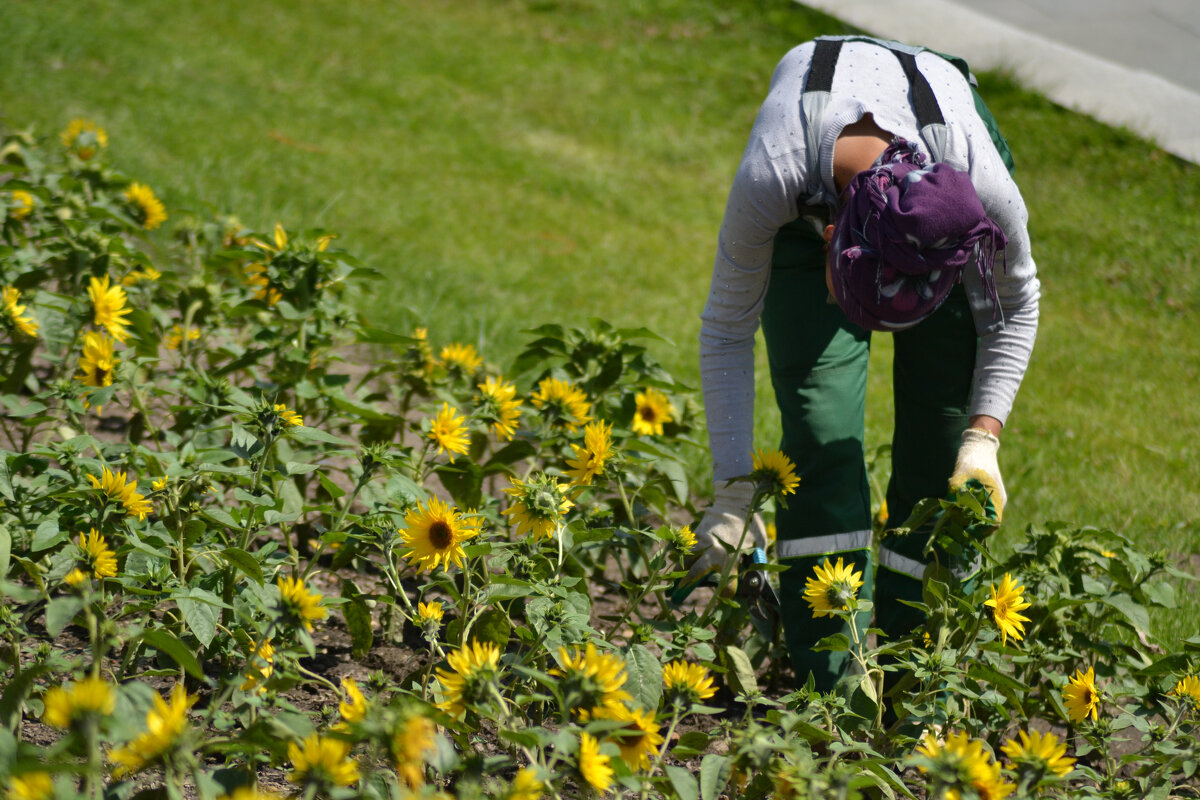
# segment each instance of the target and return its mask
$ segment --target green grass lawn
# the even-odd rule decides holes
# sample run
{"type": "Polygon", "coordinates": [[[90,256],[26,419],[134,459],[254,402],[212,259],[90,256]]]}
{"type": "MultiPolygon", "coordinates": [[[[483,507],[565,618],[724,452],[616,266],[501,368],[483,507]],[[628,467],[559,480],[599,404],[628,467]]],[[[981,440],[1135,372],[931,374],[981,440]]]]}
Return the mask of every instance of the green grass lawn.
{"type": "MultiPolygon", "coordinates": [[[[817,34],[847,32],[837,21],[784,0],[746,0],[741,3],[590,0],[446,3],[318,0],[85,2],[9,0],[0,55],[0,107],[7,125],[53,135],[74,116],[92,117],[110,132],[112,162],[157,190],[176,219],[188,212],[231,211],[252,227],[323,227],[341,233],[341,244],[387,275],[363,310],[379,325],[400,331],[427,324],[436,343],[457,339],[478,343],[491,360],[505,364],[525,338],[521,329],[543,322],[578,324],[597,316],[619,325],[646,325],[671,340],[653,351],[677,376],[697,384],[695,345],[725,194],[775,63],[792,46],[817,34]]],[[[1000,451],[1011,500],[1004,536],[1017,537],[1028,523],[1057,519],[1112,528],[1185,561],[1200,548],[1200,333],[1197,328],[1200,288],[1193,246],[1200,238],[1200,171],[1129,135],[1064,110],[996,75],[983,75],[983,91],[1014,148],[1043,284],[1042,324],[1036,354],[1000,451]]],[[[888,340],[877,337],[869,423],[873,444],[889,437],[888,340]]],[[[1200,633],[1192,592],[1178,613],[1158,615],[1163,632],[1173,637],[1200,633]]],[[[777,430],[765,376],[760,385],[760,445],[772,444],[777,430]]]]}

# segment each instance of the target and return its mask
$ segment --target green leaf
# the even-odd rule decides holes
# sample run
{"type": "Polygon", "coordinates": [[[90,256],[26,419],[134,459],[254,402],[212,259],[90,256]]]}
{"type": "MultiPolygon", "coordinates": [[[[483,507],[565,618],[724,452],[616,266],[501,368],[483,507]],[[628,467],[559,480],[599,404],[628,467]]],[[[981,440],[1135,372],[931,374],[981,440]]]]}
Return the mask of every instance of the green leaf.
{"type": "Polygon", "coordinates": [[[364,597],[356,585],[352,581],[344,580],[342,586],[342,597],[348,600],[341,608],[342,613],[352,640],[352,657],[357,660],[363,658],[369,652],[374,640],[371,614],[364,597]]]}
{"type": "Polygon", "coordinates": [[[52,548],[63,542],[67,541],[69,535],[64,531],[60,530],[58,517],[51,517],[40,523],[34,533],[30,547],[30,552],[35,553],[52,548]]]}
{"type": "Polygon", "coordinates": [[[147,629],[141,633],[141,639],[148,645],[160,651],[170,657],[177,663],[189,674],[198,679],[204,679],[203,671],[199,662],[188,646],[174,635],[166,631],[157,629],[147,629]]]}
{"type": "Polygon", "coordinates": [[[710,753],[703,757],[700,769],[700,793],[702,800],[715,800],[722,794],[731,774],[731,759],[727,756],[710,753]]]}
{"type": "Polygon", "coordinates": [[[678,742],[671,750],[672,754],[680,758],[686,758],[704,753],[708,748],[711,738],[708,734],[701,731],[689,731],[680,735],[678,742]]]}
{"type": "Polygon", "coordinates": [[[812,647],[813,651],[821,652],[820,651],[842,652],[850,650],[851,641],[845,634],[839,633],[834,633],[821,639],[812,647]]]}
{"type": "Polygon", "coordinates": [[[659,709],[663,690],[662,667],[657,657],[644,645],[635,644],[628,647],[624,654],[628,679],[626,686],[641,707],[648,710],[659,709]]]}
{"type": "Polygon", "coordinates": [[[756,692],[758,688],[756,676],[750,660],[745,651],[733,645],[729,645],[724,649],[728,670],[727,677],[733,685],[732,687],[736,693],[745,694],[756,692]]]}
{"type": "Polygon", "coordinates": [[[47,604],[45,615],[45,625],[47,633],[52,637],[57,637],[72,621],[75,617],[84,607],[84,602],[82,598],[71,595],[51,599],[47,604]]]}
{"type": "Polygon", "coordinates": [[[16,500],[12,483],[10,470],[8,462],[8,454],[6,453],[0,455],[0,495],[10,501],[16,500]]]}
{"type": "Polygon", "coordinates": [[[328,433],[320,429],[307,426],[299,426],[288,429],[288,435],[296,439],[311,442],[318,442],[337,445],[350,449],[355,449],[354,443],[350,441],[328,433]]]}
{"type": "Polygon", "coordinates": [[[7,574],[10,566],[11,550],[11,536],[8,530],[4,525],[0,525],[0,578],[4,578],[7,574]]]}
{"type": "Polygon", "coordinates": [[[1140,630],[1149,632],[1150,624],[1148,610],[1128,595],[1124,594],[1115,594],[1102,600],[1106,604],[1119,611],[1140,630]]]}
{"type": "Polygon", "coordinates": [[[185,623],[204,647],[209,647],[215,635],[221,609],[225,604],[215,594],[198,588],[193,588],[184,593],[175,595],[174,599],[179,608],[185,623]]]}
{"type": "Polygon", "coordinates": [[[264,577],[261,566],[257,559],[247,551],[237,548],[230,547],[222,551],[222,555],[227,561],[260,586],[264,585],[264,577]]]}
{"type": "Polygon", "coordinates": [[[674,765],[668,765],[663,769],[680,800],[699,800],[700,792],[695,776],[686,768],[674,765]]]}
{"type": "Polygon", "coordinates": [[[494,643],[503,649],[507,643],[511,634],[512,626],[507,613],[502,608],[492,608],[479,616],[472,630],[472,635],[482,642],[494,643]]]}

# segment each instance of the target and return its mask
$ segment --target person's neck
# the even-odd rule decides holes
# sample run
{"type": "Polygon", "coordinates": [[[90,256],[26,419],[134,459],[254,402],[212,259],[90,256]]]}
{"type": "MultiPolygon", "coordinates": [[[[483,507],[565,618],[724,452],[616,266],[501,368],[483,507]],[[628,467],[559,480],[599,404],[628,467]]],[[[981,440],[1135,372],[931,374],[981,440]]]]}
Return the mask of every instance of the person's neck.
{"type": "Polygon", "coordinates": [[[834,146],[833,165],[833,175],[837,190],[840,194],[854,176],[871,167],[893,139],[893,135],[878,126],[871,115],[867,114],[856,122],[846,126],[839,136],[834,146]]]}

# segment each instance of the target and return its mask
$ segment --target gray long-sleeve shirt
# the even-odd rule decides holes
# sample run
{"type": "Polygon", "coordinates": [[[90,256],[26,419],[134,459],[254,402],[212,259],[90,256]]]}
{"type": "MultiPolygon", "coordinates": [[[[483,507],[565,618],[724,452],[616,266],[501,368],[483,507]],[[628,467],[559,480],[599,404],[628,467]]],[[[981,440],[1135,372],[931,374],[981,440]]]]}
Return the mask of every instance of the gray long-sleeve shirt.
{"type": "MultiPolygon", "coordinates": [[[[770,276],[773,241],[780,228],[796,219],[812,198],[806,196],[808,157],[801,97],[814,46],[810,41],[791,50],[776,67],[767,97],[760,109],[727,200],[707,304],[702,314],[700,341],[701,374],[716,481],[751,472],[754,390],[754,340],[770,276]]],[[[961,71],[934,53],[919,53],[916,64],[929,83],[944,115],[949,136],[942,161],[968,173],[985,210],[1009,237],[1006,251],[996,259],[995,278],[1004,325],[982,334],[974,376],[970,412],[1007,420],[1031,354],[1037,327],[1040,286],[1030,248],[1025,204],[975,109],[973,94],[961,71]]],[[[885,48],[862,42],[846,42],[841,50],[827,108],[815,124],[823,191],[834,197],[833,148],[843,128],[870,113],[881,129],[913,142],[930,158],[908,99],[909,85],[898,59],[885,48]]],[[[982,288],[969,267],[963,274],[968,293],[976,303],[982,288]]]]}

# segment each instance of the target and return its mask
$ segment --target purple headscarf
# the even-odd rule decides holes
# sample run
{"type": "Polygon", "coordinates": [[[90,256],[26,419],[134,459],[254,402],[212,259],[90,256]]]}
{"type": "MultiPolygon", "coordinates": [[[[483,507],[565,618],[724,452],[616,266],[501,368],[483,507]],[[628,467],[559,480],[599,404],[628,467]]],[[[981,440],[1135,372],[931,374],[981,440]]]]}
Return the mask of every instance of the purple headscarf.
{"type": "Polygon", "coordinates": [[[968,175],[942,162],[925,167],[925,158],[913,144],[897,137],[881,156],[877,165],[856,175],[846,187],[844,205],[837,219],[829,250],[835,299],[851,321],[870,330],[893,331],[913,326],[937,310],[972,259],[995,308],[998,304],[993,272],[995,256],[1008,242],[1002,230],[987,216],[968,175]]]}

